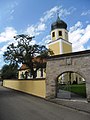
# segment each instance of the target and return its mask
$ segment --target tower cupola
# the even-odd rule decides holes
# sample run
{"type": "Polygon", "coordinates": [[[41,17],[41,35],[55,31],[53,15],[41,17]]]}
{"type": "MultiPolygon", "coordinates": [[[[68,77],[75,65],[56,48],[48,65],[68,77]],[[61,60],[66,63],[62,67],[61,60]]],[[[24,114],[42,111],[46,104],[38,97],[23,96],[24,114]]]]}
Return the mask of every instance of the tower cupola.
{"type": "Polygon", "coordinates": [[[59,16],[58,15],[56,22],[53,22],[51,25],[51,31],[55,29],[67,29],[67,25],[62,19],[61,21],[59,16]]]}

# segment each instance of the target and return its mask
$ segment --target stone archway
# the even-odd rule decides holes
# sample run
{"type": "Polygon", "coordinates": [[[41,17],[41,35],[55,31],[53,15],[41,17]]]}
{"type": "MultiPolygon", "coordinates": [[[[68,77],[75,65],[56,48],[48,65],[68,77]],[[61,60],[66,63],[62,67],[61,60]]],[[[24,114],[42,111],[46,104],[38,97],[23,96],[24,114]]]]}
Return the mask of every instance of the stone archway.
{"type": "Polygon", "coordinates": [[[84,78],[80,75],[79,74],[74,72],[75,71],[68,71],[66,72],[65,72],[58,76],[57,78],[56,89],[57,87],[56,92],[56,97],[62,99],[85,99],[86,97],[86,82],[84,78]]]}
{"type": "Polygon", "coordinates": [[[63,73],[68,71],[72,71],[79,74],[79,75],[83,76],[83,77],[86,81],[86,86],[87,100],[90,101],[90,51],[82,51],[84,52],[70,53],[61,55],[55,56],[50,57],[47,61],[46,74],[46,97],[49,98],[55,98],[56,96],[56,81],[58,76],[63,73]]]}

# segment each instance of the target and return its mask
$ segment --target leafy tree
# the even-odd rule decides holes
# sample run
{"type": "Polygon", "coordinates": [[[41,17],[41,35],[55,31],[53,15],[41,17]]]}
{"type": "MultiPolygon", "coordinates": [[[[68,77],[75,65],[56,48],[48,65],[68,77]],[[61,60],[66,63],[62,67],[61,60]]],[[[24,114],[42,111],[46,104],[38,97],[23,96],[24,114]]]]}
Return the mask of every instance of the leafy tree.
{"type": "Polygon", "coordinates": [[[17,76],[18,66],[14,65],[15,64],[10,65],[6,65],[6,64],[2,67],[1,72],[1,78],[4,79],[13,79],[17,78],[17,76]]]}
{"type": "Polygon", "coordinates": [[[36,73],[39,68],[44,68],[46,67],[46,63],[42,61],[44,60],[43,59],[48,57],[51,54],[53,54],[53,52],[45,47],[46,46],[42,45],[41,46],[36,44],[32,45],[31,42],[33,37],[31,37],[27,35],[21,34],[22,35],[18,35],[14,37],[15,39],[16,41],[17,39],[17,45],[13,44],[14,43],[10,44],[7,48],[7,50],[8,51],[4,52],[4,59],[5,61],[10,63],[11,64],[25,64],[29,67],[27,68],[30,68],[30,71],[33,76],[34,79],[36,77],[36,73]],[[34,58],[39,58],[40,60],[38,61],[34,58]]]}

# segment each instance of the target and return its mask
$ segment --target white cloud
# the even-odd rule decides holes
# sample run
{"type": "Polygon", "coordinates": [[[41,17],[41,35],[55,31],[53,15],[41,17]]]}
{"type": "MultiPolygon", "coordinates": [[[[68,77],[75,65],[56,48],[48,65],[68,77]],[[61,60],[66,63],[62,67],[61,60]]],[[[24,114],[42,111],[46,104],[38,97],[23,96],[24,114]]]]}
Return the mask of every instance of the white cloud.
{"type": "Polygon", "coordinates": [[[4,32],[0,33],[0,43],[10,41],[12,41],[14,36],[18,33],[17,32],[13,27],[6,27],[4,32]]]}
{"type": "Polygon", "coordinates": [[[77,9],[73,7],[71,7],[68,9],[66,9],[61,6],[56,6],[54,7],[48,11],[47,11],[44,13],[44,17],[41,17],[40,20],[42,22],[46,22],[50,19],[56,15],[57,15],[57,12],[59,12],[59,16],[62,17],[60,16],[65,16],[69,15],[74,11],[77,9]]]}
{"type": "Polygon", "coordinates": [[[26,31],[25,29],[25,33],[30,35],[31,36],[36,36],[42,34],[40,33],[46,29],[46,25],[43,23],[38,23],[40,24],[32,25],[29,27],[27,27],[26,31]]]}
{"type": "MultiPolygon", "coordinates": [[[[56,6],[54,7],[49,10],[45,12],[44,11],[43,18],[42,16],[39,20],[39,22],[38,22],[34,25],[28,26],[25,31],[25,34],[27,34],[31,36],[35,36],[42,35],[40,34],[46,30],[48,21],[57,15],[58,10],[59,11],[59,15],[62,16],[70,15],[72,12],[76,10],[75,8],[71,7],[69,9],[65,9],[61,6],[56,6]]],[[[45,41],[51,41],[47,39],[47,36],[41,41],[44,42],[46,45],[45,41]]]]}
{"type": "Polygon", "coordinates": [[[15,10],[13,8],[10,12],[10,14],[13,14],[15,10]]]}
{"type": "Polygon", "coordinates": [[[51,19],[53,16],[54,18],[54,16],[61,7],[62,6],[57,7],[59,6],[57,6],[53,7],[53,8],[49,10],[44,13],[44,17],[41,17],[40,20],[42,22],[47,22],[47,20],[51,19]]]}
{"type": "Polygon", "coordinates": [[[35,34],[35,26],[31,25],[33,26],[28,27],[25,32],[26,33],[30,35],[30,36],[34,36],[35,34]]]}
{"type": "Polygon", "coordinates": [[[42,41],[46,46],[48,49],[48,44],[51,40],[51,35],[46,35],[48,36],[44,37],[42,41]]]}
{"type": "Polygon", "coordinates": [[[12,41],[8,41],[8,43],[4,44],[4,46],[0,48],[0,55],[4,55],[3,54],[7,49],[7,48],[11,43],[15,43],[13,44],[17,45],[17,41],[13,40],[14,41],[10,40],[12,41]]]}
{"type": "Polygon", "coordinates": [[[66,9],[60,8],[59,11],[59,15],[64,17],[71,14],[72,13],[77,9],[73,7],[68,8],[70,9],[66,9]]]}
{"type": "Polygon", "coordinates": [[[18,6],[18,2],[14,1],[12,1],[12,2],[8,4],[7,9],[7,11],[5,11],[11,15],[15,12],[15,8],[18,6]]]}
{"type": "Polygon", "coordinates": [[[30,42],[32,46],[33,45],[37,43],[35,42],[37,41],[33,40],[30,42]]]}
{"type": "Polygon", "coordinates": [[[43,43],[48,44],[51,40],[51,35],[47,35],[47,36],[43,38],[42,42],[45,42],[43,43]]]}
{"type": "Polygon", "coordinates": [[[1,19],[2,24],[4,22],[6,22],[10,21],[14,19],[13,13],[14,13],[16,8],[18,4],[18,2],[14,1],[9,2],[11,3],[5,4],[5,5],[3,9],[2,10],[1,15],[0,13],[1,19]],[[3,20],[4,20],[5,21],[3,21],[3,20]]]}
{"type": "Polygon", "coordinates": [[[4,43],[4,44],[0,49],[0,55],[1,57],[7,48],[7,46],[13,42],[14,42],[16,41],[12,38],[17,34],[17,31],[12,27],[6,27],[4,32],[1,32],[0,35],[0,44],[4,43]],[[6,44],[5,45],[5,43],[6,43],[6,44]]]}
{"type": "Polygon", "coordinates": [[[72,43],[73,51],[81,51],[87,49],[83,46],[90,40],[90,24],[87,25],[85,29],[80,21],[78,21],[75,25],[70,28],[69,35],[69,41],[72,43]]]}
{"type": "Polygon", "coordinates": [[[81,13],[81,17],[82,16],[90,15],[90,10],[86,11],[85,11],[81,13]]]}
{"type": "Polygon", "coordinates": [[[70,27],[70,30],[71,32],[77,30],[78,28],[82,28],[82,24],[79,20],[74,26],[70,27]]]}
{"type": "Polygon", "coordinates": [[[5,51],[6,50],[8,45],[4,45],[1,49],[0,47],[0,55],[2,55],[5,51]]]}
{"type": "Polygon", "coordinates": [[[44,23],[39,23],[39,25],[37,27],[36,31],[41,31],[45,30],[46,27],[44,23]]]}

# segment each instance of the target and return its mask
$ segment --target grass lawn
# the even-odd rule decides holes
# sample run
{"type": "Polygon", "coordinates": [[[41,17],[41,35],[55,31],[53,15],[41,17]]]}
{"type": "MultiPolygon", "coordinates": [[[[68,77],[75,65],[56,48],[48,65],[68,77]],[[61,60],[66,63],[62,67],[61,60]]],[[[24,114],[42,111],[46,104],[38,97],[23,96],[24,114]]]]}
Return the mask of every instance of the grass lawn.
{"type": "Polygon", "coordinates": [[[86,97],[86,85],[84,84],[76,84],[74,85],[70,85],[70,91],[84,97],[86,97]]]}
{"type": "Polygon", "coordinates": [[[73,84],[71,85],[59,85],[59,89],[66,90],[64,91],[69,91],[79,95],[83,97],[86,97],[86,85],[84,84],[73,84]]]}

